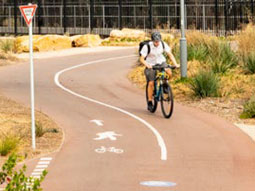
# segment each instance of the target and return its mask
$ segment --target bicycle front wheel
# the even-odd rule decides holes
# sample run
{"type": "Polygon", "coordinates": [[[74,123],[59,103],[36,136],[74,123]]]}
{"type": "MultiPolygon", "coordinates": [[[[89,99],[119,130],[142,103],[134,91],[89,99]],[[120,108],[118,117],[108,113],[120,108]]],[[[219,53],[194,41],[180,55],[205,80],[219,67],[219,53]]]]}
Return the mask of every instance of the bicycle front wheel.
{"type": "MultiPolygon", "coordinates": [[[[152,110],[149,111],[152,113],[154,113],[156,111],[157,107],[157,100],[155,96],[155,90],[154,88],[152,102],[153,106],[152,110]]],[[[148,106],[148,100],[149,102],[148,97],[148,85],[149,85],[147,81],[146,88],[146,101],[148,106]]]]}
{"type": "Polygon", "coordinates": [[[173,95],[171,87],[168,83],[164,83],[161,88],[162,88],[161,93],[162,91],[161,98],[161,109],[163,114],[165,118],[170,118],[173,112],[174,102],[173,95]]]}

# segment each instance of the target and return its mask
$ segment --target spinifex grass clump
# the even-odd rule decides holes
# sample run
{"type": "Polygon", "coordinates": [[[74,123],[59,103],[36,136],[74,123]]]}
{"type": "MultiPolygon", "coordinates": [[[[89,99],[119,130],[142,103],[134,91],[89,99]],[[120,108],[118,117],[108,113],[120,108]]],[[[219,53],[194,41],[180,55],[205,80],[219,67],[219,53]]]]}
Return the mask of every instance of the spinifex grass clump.
{"type": "Polygon", "coordinates": [[[249,101],[248,101],[244,104],[244,108],[243,112],[240,117],[240,118],[244,119],[251,118],[255,118],[255,96],[254,96],[252,97],[251,97],[249,101]]]}
{"type": "Polygon", "coordinates": [[[232,51],[230,46],[228,43],[224,42],[217,41],[212,43],[209,49],[208,59],[208,63],[209,63],[211,68],[214,73],[219,73],[223,74],[227,72],[230,69],[238,65],[238,58],[234,52],[232,51]]]}
{"type": "Polygon", "coordinates": [[[207,56],[209,52],[208,47],[207,48],[206,44],[195,45],[191,45],[189,44],[187,48],[188,50],[188,60],[191,61],[193,60],[202,61],[202,62],[206,60],[207,58],[207,56]]]}
{"type": "Polygon", "coordinates": [[[2,137],[0,141],[0,156],[6,156],[10,153],[16,150],[20,141],[20,139],[19,138],[14,136],[15,135],[7,135],[3,137],[2,137]]]}
{"type": "Polygon", "coordinates": [[[13,50],[14,48],[14,42],[12,40],[6,39],[8,40],[4,40],[0,41],[0,46],[1,50],[5,53],[7,53],[13,50]]]}
{"type": "Polygon", "coordinates": [[[255,72],[255,52],[252,53],[248,55],[248,56],[244,58],[244,68],[245,72],[249,73],[250,74],[254,74],[255,72]]]}
{"type": "Polygon", "coordinates": [[[219,80],[217,76],[211,71],[200,70],[198,73],[195,77],[193,77],[190,83],[190,87],[192,91],[193,91],[195,95],[202,98],[207,97],[217,97],[219,94],[219,80]]]}

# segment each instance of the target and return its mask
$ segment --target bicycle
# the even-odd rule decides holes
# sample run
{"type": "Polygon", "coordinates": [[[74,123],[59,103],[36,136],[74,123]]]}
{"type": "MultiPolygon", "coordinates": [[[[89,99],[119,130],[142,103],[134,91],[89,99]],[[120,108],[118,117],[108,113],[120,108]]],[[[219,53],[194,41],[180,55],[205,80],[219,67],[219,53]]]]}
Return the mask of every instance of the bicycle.
{"type": "MultiPolygon", "coordinates": [[[[161,109],[163,114],[165,118],[170,118],[173,112],[174,102],[174,100],[171,86],[169,84],[168,78],[165,72],[165,68],[175,69],[177,67],[168,65],[169,66],[163,66],[156,64],[158,65],[153,66],[153,70],[155,70],[157,71],[156,78],[154,81],[154,87],[153,96],[152,103],[153,101],[153,106],[152,110],[149,111],[152,113],[154,113],[156,111],[159,100],[161,103],[161,109]]],[[[147,81],[146,88],[146,99],[148,105],[148,83],[147,81]]]]}
{"type": "Polygon", "coordinates": [[[94,151],[101,154],[107,152],[112,152],[118,154],[120,154],[124,152],[124,150],[122,149],[118,149],[114,147],[107,148],[103,146],[101,146],[101,148],[94,149],[96,150],[94,151]]]}

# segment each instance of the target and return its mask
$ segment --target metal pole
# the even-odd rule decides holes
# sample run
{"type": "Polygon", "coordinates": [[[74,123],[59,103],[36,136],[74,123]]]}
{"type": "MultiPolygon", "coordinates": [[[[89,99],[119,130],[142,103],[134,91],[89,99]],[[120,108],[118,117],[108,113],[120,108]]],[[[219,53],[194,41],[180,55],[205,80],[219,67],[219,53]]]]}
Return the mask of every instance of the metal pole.
{"type": "Polygon", "coordinates": [[[227,0],[223,0],[225,1],[224,13],[225,17],[225,35],[227,35],[228,27],[228,1],[227,0]]]}
{"type": "Polygon", "coordinates": [[[29,45],[30,53],[30,72],[31,92],[31,117],[32,135],[32,148],[34,149],[36,148],[35,135],[35,109],[34,102],[35,104],[34,93],[34,72],[33,55],[33,45],[32,28],[33,22],[31,22],[29,28],[29,41],[30,47],[29,45]]]}
{"type": "Polygon", "coordinates": [[[93,30],[94,26],[94,0],[90,0],[90,34],[93,30]]]}
{"type": "Polygon", "coordinates": [[[180,54],[181,72],[181,76],[182,78],[186,78],[187,76],[187,43],[185,35],[185,12],[185,5],[184,0],[180,0],[180,4],[181,20],[181,31],[180,48],[180,54]]]}
{"type": "Polygon", "coordinates": [[[216,32],[218,36],[218,0],[215,0],[215,18],[216,28],[216,32]]]}
{"type": "Polygon", "coordinates": [[[14,0],[14,24],[15,32],[15,36],[17,36],[17,0],[14,0]]]}
{"type": "Polygon", "coordinates": [[[64,33],[66,33],[66,0],[63,0],[63,21],[64,33]]]}
{"type": "Polygon", "coordinates": [[[38,0],[38,33],[41,34],[41,27],[42,23],[41,12],[41,0],[38,0]]]}
{"type": "Polygon", "coordinates": [[[151,31],[153,28],[153,22],[152,9],[152,0],[149,0],[149,12],[150,26],[151,31]]]}
{"type": "Polygon", "coordinates": [[[119,0],[119,28],[121,31],[122,27],[122,0],[119,0]]]}
{"type": "Polygon", "coordinates": [[[254,13],[254,4],[253,0],[251,0],[251,7],[252,17],[253,19],[254,13]]]}
{"type": "Polygon", "coordinates": [[[205,22],[206,24],[205,13],[205,4],[203,2],[203,30],[205,33],[206,27],[205,24],[206,26],[205,22]]]}

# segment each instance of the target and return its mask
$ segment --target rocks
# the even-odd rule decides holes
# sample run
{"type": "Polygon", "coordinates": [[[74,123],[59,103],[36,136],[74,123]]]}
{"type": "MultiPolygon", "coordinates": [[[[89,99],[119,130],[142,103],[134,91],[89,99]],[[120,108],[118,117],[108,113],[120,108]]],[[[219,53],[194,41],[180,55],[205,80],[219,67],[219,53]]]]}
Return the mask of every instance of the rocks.
{"type": "MultiPolygon", "coordinates": [[[[41,51],[58,50],[62,49],[71,48],[72,42],[70,38],[70,37],[58,35],[43,35],[45,36],[39,35],[33,35],[33,50],[36,51],[41,51]]],[[[20,37],[17,37],[15,41],[15,52],[19,53],[24,52],[29,52],[29,36],[24,36],[20,37]]]]}
{"type": "Polygon", "coordinates": [[[132,41],[137,40],[144,40],[146,36],[146,35],[144,31],[132,29],[127,29],[125,28],[121,30],[115,30],[111,31],[110,36],[111,39],[124,39],[132,41]]]}
{"type": "Polygon", "coordinates": [[[99,35],[85,34],[87,35],[78,35],[71,37],[72,43],[73,46],[76,47],[93,47],[101,45],[102,40],[99,35]]]}
{"type": "Polygon", "coordinates": [[[34,49],[38,51],[42,51],[57,50],[71,48],[72,46],[72,42],[70,38],[71,37],[66,36],[56,35],[46,35],[38,38],[34,41],[34,49]]]}

